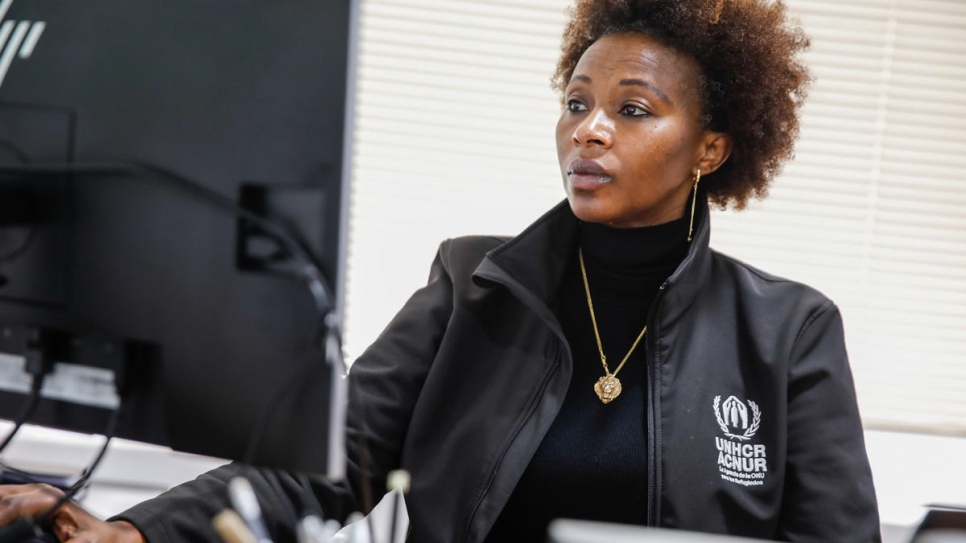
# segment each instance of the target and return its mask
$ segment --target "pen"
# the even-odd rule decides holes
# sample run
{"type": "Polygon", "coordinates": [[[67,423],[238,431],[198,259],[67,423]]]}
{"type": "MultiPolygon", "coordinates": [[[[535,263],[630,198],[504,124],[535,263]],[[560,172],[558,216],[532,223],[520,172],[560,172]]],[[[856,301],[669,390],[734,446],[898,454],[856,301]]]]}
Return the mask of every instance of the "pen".
{"type": "Polygon", "coordinates": [[[267,531],[256,496],[250,482],[242,477],[234,477],[229,482],[228,487],[229,497],[233,506],[255,537],[256,543],[272,543],[267,531]]]}
{"type": "Polygon", "coordinates": [[[212,521],[212,525],[221,538],[226,543],[257,543],[256,539],[238,513],[230,509],[226,509],[214,517],[212,521]]]}

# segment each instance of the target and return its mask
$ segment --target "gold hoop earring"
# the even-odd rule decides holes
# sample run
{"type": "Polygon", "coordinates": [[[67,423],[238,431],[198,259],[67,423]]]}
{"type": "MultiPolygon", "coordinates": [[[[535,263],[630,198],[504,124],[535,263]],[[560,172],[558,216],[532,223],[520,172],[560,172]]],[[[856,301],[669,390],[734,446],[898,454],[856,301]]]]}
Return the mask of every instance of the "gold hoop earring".
{"type": "Polygon", "coordinates": [[[694,178],[693,193],[691,212],[691,217],[689,227],[688,240],[689,244],[692,241],[693,235],[694,218],[698,188],[701,176],[701,170],[698,168],[694,178]]]}

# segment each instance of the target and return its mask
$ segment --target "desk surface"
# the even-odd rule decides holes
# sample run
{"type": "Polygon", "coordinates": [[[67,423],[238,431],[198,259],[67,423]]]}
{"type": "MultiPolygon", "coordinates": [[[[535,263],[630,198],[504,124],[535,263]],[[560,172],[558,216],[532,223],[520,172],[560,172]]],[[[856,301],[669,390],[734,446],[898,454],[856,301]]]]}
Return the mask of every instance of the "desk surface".
{"type": "MultiPolygon", "coordinates": [[[[176,452],[168,448],[119,439],[114,439],[102,463],[92,477],[90,486],[80,499],[81,503],[96,516],[106,518],[118,513],[137,503],[153,497],[182,482],[189,480],[226,462],[227,460],[176,452]]],[[[15,467],[42,472],[64,474],[78,473],[90,463],[103,441],[103,437],[54,430],[38,427],[24,426],[2,455],[4,461],[15,467]]],[[[13,424],[0,420],[0,436],[5,436],[13,424]]]]}

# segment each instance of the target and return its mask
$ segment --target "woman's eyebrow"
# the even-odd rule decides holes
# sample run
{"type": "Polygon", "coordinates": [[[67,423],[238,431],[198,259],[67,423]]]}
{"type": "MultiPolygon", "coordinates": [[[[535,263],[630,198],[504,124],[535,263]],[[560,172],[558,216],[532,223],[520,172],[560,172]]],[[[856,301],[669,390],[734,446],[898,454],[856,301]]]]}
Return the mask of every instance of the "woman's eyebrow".
{"type": "MultiPolygon", "coordinates": [[[[620,80],[619,86],[642,86],[654,92],[658,97],[669,105],[673,106],[673,103],[668,96],[653,85],[641,79],[630,78],[620,80]]],[[[592,79],[588,76],[583,74],[576,74],[571,77],[571,82],[576,81],[587,83],[592,83],[592,79]]]]}
{"type": "Polygon", "coordinates": [[[642,86],[652,91],[660,98],[669,105],[673,106],[673,103],[668,96],[654,86],[644,80],[631,78],[629,79],[623,79],[619,82],[619,86],[642,86]]]}

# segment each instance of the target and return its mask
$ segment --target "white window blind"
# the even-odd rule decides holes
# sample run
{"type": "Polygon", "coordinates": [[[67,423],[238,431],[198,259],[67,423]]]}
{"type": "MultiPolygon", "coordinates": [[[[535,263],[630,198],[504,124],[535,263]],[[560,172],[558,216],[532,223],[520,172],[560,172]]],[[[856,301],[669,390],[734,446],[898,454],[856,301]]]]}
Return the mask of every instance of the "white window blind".
{"type": "Polygon", "coordinates": [[[802,280],[824,291],[840,305],[844,316],[849,350],[865,423],[872,427],[966,434],[966,185],[960,180],[958,155],[966,144],[966,2],[914,0],[791,0],[789,4],[813,40],[807,59],[816,79],[804,113],[802,134],[795,159],[772,189],[771,197],[744,213],[718,213],[713,224],[715,246],[776,274],[802,280]]]}
{"type": "Polygon", "coordinates": [[[377,335],[414,290],[424,285],[436,248],[443,239],[466,234],[514,234],[562,198],[553,135],[560,102],[549,86],[565,19],[561,1],[362,0],[358,79],[346,310],[346,347],[350,357],[359,354],[377,335]]]}
{"type": "MultiPolygon", "coordinates": [[[[956,0],[789,0],[790,11],[801,20],[814,45],[806,58],[816,78],[805,110],[797,157],[775,183],[769,198],[740,213],[715,212],[712,246],[772,273],[809,283],[832,297],[842,309],[864,419],[868,426],[966,434],[966,182],[959,179],[961,149],[966,148],[966,4],[956,0]]],[[[553,140],[560,100],[549,87],[565,19],[566,0],[363,0],[362,7],[347,294],[347,352],[355,357],[371,342],[412,292],[423,284],[437,244],[444,239],[468,233],[514,235],[563,197],[553,140]]]]}

